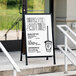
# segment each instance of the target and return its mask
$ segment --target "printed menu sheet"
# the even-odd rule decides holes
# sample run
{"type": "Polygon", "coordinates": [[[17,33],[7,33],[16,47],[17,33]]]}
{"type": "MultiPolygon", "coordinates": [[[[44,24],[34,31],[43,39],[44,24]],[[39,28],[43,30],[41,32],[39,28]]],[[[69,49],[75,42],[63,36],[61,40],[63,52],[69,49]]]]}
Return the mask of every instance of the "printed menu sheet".
{"type": "Polygon", "coordinates": [[[27,52],[27,56],[52,56],[53,54],[53,40],[52,37],[53,39],[52,34],[52,26],[51,19],[51,15],[46,14],[48,15],[39,15],[41,14],[37,15],[30,15],[26,14],[25,17],[25,24],[26,36],[26,40],[27,52]]]}

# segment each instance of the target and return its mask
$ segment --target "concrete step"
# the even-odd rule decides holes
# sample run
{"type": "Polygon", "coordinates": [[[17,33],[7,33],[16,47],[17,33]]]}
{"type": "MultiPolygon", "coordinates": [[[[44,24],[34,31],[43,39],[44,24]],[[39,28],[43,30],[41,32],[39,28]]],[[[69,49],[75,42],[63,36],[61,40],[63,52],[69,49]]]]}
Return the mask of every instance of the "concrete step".
{"type": "MultiPolygon", "coordinates": [[[[60,66],[55,65],[57,66],[50,66],[46,67],[34,68],[22,69],[20,73],[16,73],[19,74],[16,76],[36,76],[34,75],[41,76],[59,76],[57,75],[62,76],[64,76],[64,65],[58,65],[60,66]]],[[[12,76],[13,72],[12,70],[6,70],[4,71],[0,71],[0,76],[9,76],[7,75],[12,76]]],[[[68,70],[75,70],[75,67],[73,65],[69,65],[68,68],[68,70]]],[[[73,76],[74,74],[76,76],[75,73],[76,75],[76,72],[72,71],[72,74],[71,72],[67,72],[69,73],[65,76],[70,76],[68,75],[72,76],[71,75],[73,76]]]]}
{"type": "Polygon", "coordinates": [[[70,71],[66,74],[63,73],[65,72],[60,72],[48,73],[44,74],[32,75],[28,75],[31,76],[76,76],[76,71],[70,71]]]}

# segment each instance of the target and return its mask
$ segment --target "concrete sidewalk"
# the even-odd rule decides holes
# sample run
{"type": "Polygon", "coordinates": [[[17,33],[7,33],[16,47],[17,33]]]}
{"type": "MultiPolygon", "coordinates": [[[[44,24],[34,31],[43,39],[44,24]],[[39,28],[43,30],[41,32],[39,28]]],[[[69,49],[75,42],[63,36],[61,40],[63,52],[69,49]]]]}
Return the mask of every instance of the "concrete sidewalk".
{"type": "MultiPolygon", "coordinates": [[[[35,68],[43,67],[54,66],[60,65],[64,65],[64,56],[60,51],[56,51],[56,65],[53,64],[53,57],[50,57],[49,60],[46,60],[46,58],[28,58],[28,66],[25,65],[25,55],[23,55],[23,61],[20,61],[20,52],[19,51],[17,52],[9,52],[9,53],[12,57],[16,63],[17,63],[21,70],[22,69],[35,68]]],[[[10,63],[6,57],[3,53],[4,52],[0,52],[0,61],[1,59],[0,64],[0,71],[5,70],[12,70],[12,67],[10,63]]],[[[69,61],[68,59],[68,64],[71,64],[69,61]]]]}
{"type": "MultiPolygon", "coordinates": [[[[20,30],[18,30],[18,32],[15,30],[10,30],[7,34],[7,40],[17,40],[17,35],[19,38],[20,40],[22,36],[22,31],[20,30]]],[[[5,40],[5,36],[4,36],[7,31],[8,30],[4,30],[0,31],[0,40],[5,40]]]]}
{"type": "MultiPolygon", "coordinates": [[[[42,74],[40,75],[39,76],[59,76],[57,75],[62,76],[64,75],[64,57],[63,53],[59,52],[61,51],[56,50],[56,65],[53,64],[53,57],[50,57],[49,60],[46,60],[46,58],[29,58],[28,61],[28,65],[25,65],[25,55],[23,55],[23,61],[20,61],[20,51],[16,52],[9,52],[9,53],[17,64],[21,70],[21,72],[17,74],[19,75],[17,76],[24,76],[33,75],[31,76],[37,75],[38,76],[37,74],[42,74]],[[50,73],[48,74],[43,74],[45,73],[50,73]],[[60,72],[62,73],[59,73],[60,72]]],[[[3,53],[4,52],[0,52],[0,76],[8,76],[9,73],[9,76],[13,75],[12,74],[13,68],[12,66],[6,57],[3,53]]],[[[68,61],[68,70],[75,70],[76,68],[75,66],[71,65],[71,63],[68,59],[67,63],[68,61]]]]}

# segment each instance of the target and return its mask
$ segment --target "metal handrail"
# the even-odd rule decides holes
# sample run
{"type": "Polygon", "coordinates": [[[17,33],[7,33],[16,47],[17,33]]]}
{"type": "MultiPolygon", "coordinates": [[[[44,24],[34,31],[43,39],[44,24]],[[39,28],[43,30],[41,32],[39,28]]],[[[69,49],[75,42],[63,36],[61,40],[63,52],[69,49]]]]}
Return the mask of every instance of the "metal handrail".
{"type": "Polygon", "coordinates": [[[18,18],[12,25],[5,34],[7,34],[18,22],[22,20],[22,18],[18,18]]]}
{"type": "Polygon", "coordinates": [[[71,30],[70,27],[69,27],[66,25],[60,25],[62,26],[58,25],[57,24],[58,29],[60,27],[61,28],[62,27],[66,27],[75,37],[76,35],[76,33],[71,30]]]}
{"type": "MultiPolygon", "coordinates": [[[[74,50],[73,52],[69,46],[67,46],[69,52],[75,57],[76,57],[76,54],[74,52],[74,50]]],[[[63,45],[57,45],[57,46],[63,48],[61,47],[66,47],[63,45]]]]}
{"type": "Polygon", "coordinates": [[[56,26],[60,29],[61,33],[62,31],[64,35],[66,35],[76,46],[76,41],[67,33],[65,32],[67,31],[63,31],[65,30],[61,27],[66,27],[68,31],[70,31],[75,37],[76,35],[68,26],[64,25],[58,25],[56,26]]]}
{"type": "Polygon", "coordinates": [[[76,64],[70,56],[62,49],[62,45],[57,45],[57,46],[66,56],[71,62],[73,64],[74,64],[75,67],[76,65],[76,64]]]}
{"type": "Polygon", "coordinates": [[[74,35],[76,37],[75,31],[74,33],[67,25],[57,25],[57,26],[60,30],[65,36],[65,45],[58,45],[57,47],[63,52],[65,56],[65,61],[64,59],[65,65],[65,73],[67,73],[67,57],[72,63],[72,64],[76,66],[75,60],[74,62],[73,59],[67,54],[67,50],[69,50],[69,51],[76,59],[76,55],[70,48],[67,44],[67,38],[69,38],[76,46],[76,41],[66,32],[70,31],[69,32],[73,34],[71,35],[74,35]],[[66,29],[66,31],[62,28],[65,27],[66,29]],[[64,51],[62,47],[65,47],[65,49],[64,51]]]}
{"type": "Polygon", "coordinates": [[[5,40],[7,40],[7,35],[9,31],[19,23],[20,20],[21,22],[22,18],[23,17],[19,17],[12,25],[6,32],[0,39],[5,36],[5,40]]]}
{"type": "Polygon", "coordinates": [[[0,48],[6,56],[12,65],[14,70],[13,71],[13,76],[16,76],[16,72],[20,72],[20,70],[16,63],[14,61],[5,48],[1,42],[0,43],[0,48]]]}

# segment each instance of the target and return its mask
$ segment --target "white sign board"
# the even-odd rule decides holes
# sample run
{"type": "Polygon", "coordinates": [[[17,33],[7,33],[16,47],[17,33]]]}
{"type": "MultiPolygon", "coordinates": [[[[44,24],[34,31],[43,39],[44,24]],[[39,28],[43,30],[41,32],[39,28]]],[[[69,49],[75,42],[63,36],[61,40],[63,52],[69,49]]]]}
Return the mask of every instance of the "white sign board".
{"type": "Polygon", "coordinates": [[[44,15],[39,15],[41,14],[37,15],[32,14],[34,15],[30,15],[26,14],[25,17],[25,23],[26,37],[27,52],[27,56],[52,56],[53,54],[53,41],[52,37],[53,39],[52,34],[52,26],[51,19],[51,15],[46,15],[48,14],[44,15]]]}

